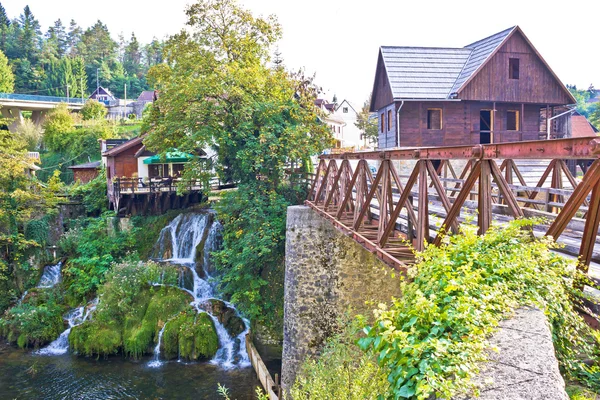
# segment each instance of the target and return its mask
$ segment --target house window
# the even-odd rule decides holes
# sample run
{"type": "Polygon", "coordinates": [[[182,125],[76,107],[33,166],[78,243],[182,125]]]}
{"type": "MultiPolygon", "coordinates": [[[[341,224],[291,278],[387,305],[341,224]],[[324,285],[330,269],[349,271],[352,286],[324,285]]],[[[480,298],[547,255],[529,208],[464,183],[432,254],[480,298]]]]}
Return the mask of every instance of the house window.
{"type": "Polygon", "coordinates": [[[184,169],[184,164],[172,164],[172,176],[175,177],[181,177],[182,174],[184,169]]]}
{"type": "Polygon", "coordinates": [[[392,129],[392,112],[393,111],[389,110],[387,112],[387,127],[388,131],[392,129]]]}
{"type": "Polygon", "coordinates": [[[148,174],[150,178],[164,177],[168,175],[168,166],[165,164],[150,164],[148,170],[148,174]]]}
{"type": "Polygon", "coordinates": [[[343,113],[348,113],[348,107],[343,107],[343,113]]]}
{"type": "Polygon", "coordinates": [[[427,129],[434,130],[441,130],[442,128],[442,109],[436,108],[434,109],[428,109],[427,112],[427,129]]]}
{"type": "Polygon", "coordinates": [[[380,120],[380,127],[382,134],[384,131],[384,124],[385,122],[384,117],[385,117],[384,113],[381,113],[380,120]]]}
{"type": "Polygon", "coordinates": [[[509,58],[509,78],[512,79],[519,79],[519,59],[517,58],[509,58]]]}
{"type": "Polygon", "coordinates": [[[507,111],[507,113],[506,130],[511,131],[518,131],[519,129],[519,111],[514,110],[516,111],[507,111]]]}

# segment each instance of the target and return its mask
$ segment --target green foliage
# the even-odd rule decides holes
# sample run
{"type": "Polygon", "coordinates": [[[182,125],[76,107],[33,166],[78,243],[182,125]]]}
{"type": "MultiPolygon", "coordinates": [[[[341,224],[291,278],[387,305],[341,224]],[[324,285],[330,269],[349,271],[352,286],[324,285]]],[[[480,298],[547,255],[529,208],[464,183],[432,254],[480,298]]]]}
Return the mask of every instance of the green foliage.
{"type": "Polygon", "coordinates": [[[10,342],[18,344],[20,348],[32,346],[36,348],[44,345],[56,339],[65,328],[62,315],[66,311],[62,303],[62,296],[59,289],[31,289],[24,301],[7,311],[2,319],[0,319],[0,334],[10,342]]]}
{"type": "Polygon", "coordinates": [[[80,197],[89,215],[99,215],[107,211],[108,211],[107,186],[106,172],[103,168],[96,178],[84,184],[77,182],[70,188],[69,195],[75,197],[80,197]]]}
{"type": "Polygon", "coordinates": [[[186,359],[193,360],[204,359],[213,357],[216,353],[219,345],[218,338],[213,322],[209,315],[203,312],[199,313],[190,307],[166,323],[163,339],[165,356],[168,360],[180,356],[186,359]]]}
{"type": "Polygon", "coordinates": [[[104,119],[107,113],[106,107],[102,104],[96,100],[90,99],[84,105],[81,110],[81,113],[84,121],[89,120],[99,120],[104,119]]]}
{"type": "Polygon", "coordinates": [[[282,319],[282,280],[268,281],[266,273],[271,270],[283,269],[285,244],[285,222],[287,206],[291,205],[282,195],[260,183],[240,185],[236,191],[228,192],[215,206],[219,217],[223,222],[223,250],[213,253],[217,268],[221,273],[219,286],[223,294],[231,297],[231,301],[238,305],[238,309],[254,321],[269,324],[282,319]]]}
{"type": "Polygon", "coordinates": [[[354,125],[361,131],[362,138],[367,140],[371,143],[377,143],[378,139],[378,131],[377,118],[370,118],[372,113],[370,111],[370,95],[369,98],[364,104],[357,116],[357,120],[354,125]]]}
{"type": "Polygon", "coordinates": [[[76,136],[75,131],[74,120],[65,103],[62,103],[50,111],[44,121],[44,145],[50,150],[58,152],[68,147],[75,138],[76,136]]]}
{"type": "MultiPolygon", "coordinates": [[[[71,334],[73,348],[80,353],[91,356],[115,354],[120,352],[135,359],[151,352],[158,339],[159,331],[168,323],[169,329],[176,328],[163,337],[165,349],[177,349],[182,346],[180,355],[184,358],[195,359],[214,356],[218,347],[218,340],[211,318],[203,314],[198,315],[189,305],[191,298],[187,292],[167,285],[177,285],[177,268],[154,263],[126,262],[114,266],[99,291],[100,302],[92,320],[74,328],[71,334]],[[165,285],[159,287],[151,286],[150,282],[160,281],[165,285]]],[[[179,353],[175,350],[175,357],[179,353]]]]}
{"type": "Polygon", "coordinates": [[[319,400],[338,399],[357,400],[378,399],[380,394],[387,392],[389,386],[385,370],[378,365],[375,357],[361,351],[357,344],[360,334],[360,328],[356,322],[344,321],[339,326],[346,326],[345,330],[330,339],[318,358],[311,358],[304,362],[297,376],[296,381],[291,390],[291,397],[295,400],[319,400]]]}
{"type": "Polygon", "coordinates": [[[8,60],[2,51],[0,51],[0,93],[13,93],[14,89],[14,76],[11,68],[8,63],[8,60]]]}
{"type": "Polygon", "coordinates": [[[67,289],[67,293],[71,298],[79,300],[86,298],[96,291],[99,286],[105,281],[106,274],[110,271],[112,264],[123,260],[129,255],[133,259],[136,244],[132,233],[115,230],[111,236],[108,232],[108,218],[112,214],[108,213],[98,218],[90,218],[77,221],[76,225],[64,234],[59,242],[58,246],[69,259],[63,271],[64,279],[67,289]]]}
{"type": "Polygon", "coordinates": [[[35,124],[31,119],[25,119],[16,127],[15,133],[26,145],[27,150],[31,151],[35,151],[39,150],[43,136],[42,129],[39,125],[35,124]]]}
{"type": "Polygon", "coordinates": [[[390,391],[387,395],[394,398],[427,399],[432,395],[449,399],[456,393],[472,389],[471,377],[478,371],[477,362],[485,359],[486,339],[494,330],[500,320],[509,316],[514,308],[524,305],[535,305],[544,310],[552,327],[554,344],[560,365],[566,378],[576,378],[591,386],[600,387],[600,368],[596,365],[590,367],[580,361],[581,354],[598,357],[600,336],[592,331],[575,311],[571,302],[573,270],[566,259],[550,250],[553,244],[549,239],[535,240],[526,229],[536,222],[519,220],[505,227],[492,229],[482,237],[468,229],[460,235],[452,236],[447,243],[439,247],[429,246],[420,256],[420,261],[411,271],[412,282],[402,284],[403,297],[394,301],[390,307],[381,304],[376,313],[376,325],[365,329],[368,336],[360,340],[360,345],[376,354],[379,363],[389,370],[390,391]]]}

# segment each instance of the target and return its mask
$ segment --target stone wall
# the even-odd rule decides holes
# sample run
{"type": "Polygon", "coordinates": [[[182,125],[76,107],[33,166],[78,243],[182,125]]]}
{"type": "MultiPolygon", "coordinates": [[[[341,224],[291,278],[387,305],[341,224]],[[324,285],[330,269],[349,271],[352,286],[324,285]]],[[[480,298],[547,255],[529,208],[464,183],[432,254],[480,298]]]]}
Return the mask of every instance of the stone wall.
{"type": "MultiPolygon", "coordinates": [[[[483,400],[568,400],[568,396],[565,391],[565,384],[559,370],[554,350],[551,333],[544,313],[538,309],[525,307],[516,311],[514,317],[500,322],[498,329],[489,340],[491,346],[497,348],[498,352],[490,351],[488,362],[482,363],[480,373],[475,381],[480,387],[480,397],[472,399],[483,400]]],[[[461,397],[456,400],[470,400],[470,397],[461,397]]]]}
{"type": "Polygon", "coordinates": [[[367,301],[388,302],[393,296],[400,297],[399,275],[356,242],[333,227],[334,226],[307,206],[288,207],[287,218],[285,288],[284,323],[284,337],[282,363],[282,387],[287,390],[293,384],[298,368],[307,356],[317,354],[328,337],[338,330],[339,319],[349,312],[353,314],[360,313],[371,316],[372,306],[365,305],[367,301]]]}

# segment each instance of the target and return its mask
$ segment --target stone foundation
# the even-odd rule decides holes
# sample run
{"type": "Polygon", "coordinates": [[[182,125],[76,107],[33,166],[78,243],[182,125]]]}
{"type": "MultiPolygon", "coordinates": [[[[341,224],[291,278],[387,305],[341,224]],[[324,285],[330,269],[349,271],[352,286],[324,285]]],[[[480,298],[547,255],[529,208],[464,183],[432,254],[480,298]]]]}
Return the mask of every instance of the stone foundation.
{"type": "Polygon", "coordinates": [[[327,339],[339,329],[339,320],[348,312],[353,315],[361,313],[370,317],[374,308],[365,302],[389,302],[393,296],[400,297],[399,274],[353,240],[334,228],[334,226],[307,206],[294,206],[288,208],[287,216],[284,327],[284,337],[282,363],[282,385],[285,390],[292,386],[298,369],[307,356],[316,355],[327,339]]]}

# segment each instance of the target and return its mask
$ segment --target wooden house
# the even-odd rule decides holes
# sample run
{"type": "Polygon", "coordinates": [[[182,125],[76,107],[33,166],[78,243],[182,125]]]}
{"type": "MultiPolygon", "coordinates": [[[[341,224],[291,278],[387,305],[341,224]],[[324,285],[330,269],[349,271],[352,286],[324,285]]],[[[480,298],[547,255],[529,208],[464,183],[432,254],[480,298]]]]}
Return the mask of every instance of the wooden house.
{"type": "Polygon", "coordinates": [[[101,168],[101,161],[96,161],[87,163],[75,165],[68,167],[73,173],[73,180],[77,182],[83,183],[87,183],[96,178],[98,175],[101,168]]]}
{"type": "Polygon", "coordinates": [[[461,48],[397,47],[380,47],[371,101],[371,112],[378,112],[379,148],[401,147],[466,145],[545,139],[547,132],[547,118],[551,121],[549,128],[551,138],[571,136],[569,105],[577,102],[517,25],[461,48]]]}
{"type": "Polygon", "coordinates": [[[101,140],[102,162],[106,170],[108,195],[110,207],[123,215],[137,214],[162,213],[170,209],[182,208],[201,201],[200,183],[188,182],[184,183],[188,193],[180,197],[177,193],[185,163],[189,162],[195,156],[174,150],[161,157],[155,153],[147,150],[143,143],[144,135],[130,140],[101,140]]]}
{"type": "Polygon", "coordinates": [[[107,89],[101,86],[100,85],[89,97],[89,98],[97,101],[107,106],[118,105],[118,99],[107,89]]]}

